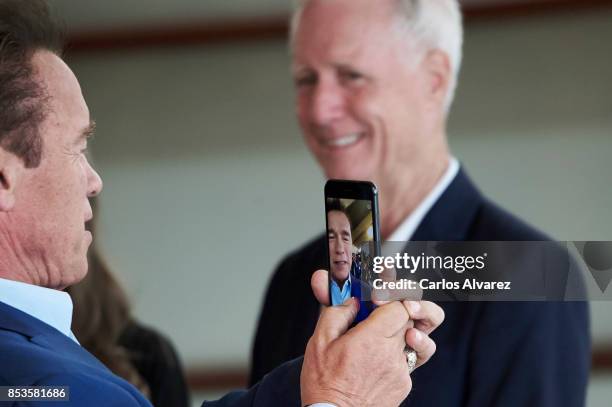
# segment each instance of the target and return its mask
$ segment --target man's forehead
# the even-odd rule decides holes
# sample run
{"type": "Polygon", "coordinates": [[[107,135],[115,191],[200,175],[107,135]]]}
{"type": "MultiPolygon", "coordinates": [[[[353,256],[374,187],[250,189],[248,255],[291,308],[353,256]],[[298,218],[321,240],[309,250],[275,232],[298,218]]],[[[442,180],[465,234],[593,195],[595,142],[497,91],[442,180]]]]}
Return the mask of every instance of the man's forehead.
{"type": "Polygon", "coordinates": [[[331,1],[319,1],[313,0],[307,4],[302,14],[293,39],[293,46],[294,68],[298,68],[313,54],[319,56],[323,55],[330,60],[343,60],[348,63],[364,54],[368,54],[368,58],[376,57],[371,53],[379,52],[395,43],[390,31],[390,19],[393,14],[390,10],[383,10],[379,7],[373,7],[372,3],[379,2],[369,0],[365,3],[359,0],[354,4],[350,1],[335,0],[331,1]]]}
{"type": "Polygon", "coordinates": [[[56,124],[64,126],[68,125],[78,132],[86,131],[91,125],[88,109],[83,97],[79,83],[71,69],[55,54],[49,51],[42,50],[35,53],[32,58],[32,63],[41,83],[45,89],[48,98],[49,118],[56,124]]]}
{"type": "Polygon", "coordinates": [[[65,92],[72,87],[76,87],[80,89],[78,82],[72,71],[60,57],[51,51],[45,50],[39,50],[32,55],[32,64],[37,74],[49,91],[60,92],[65,92]]]}
{"type": "Polygon", "coordinates": [[[328,212],[328,215],[332,223],[336,223],[336,225],[341,222],[340,226],[344,229],[348,229],[349,232],[350,230],[350,221],[347,214],[341,211],[337,210],[332,210],[328,212]]]}
{"type": "Polygon", "coordinates": [[[331,19],[338,17],[329,14],[331,13],[342,14],[346,15],[350,13],[363,15],[367,18],[378,16],[389,15],[389,11],[395,11],[400,5],[399,0],[378,0],[374,1],[370,0],[302,0],[301,5],[301,12],[303,16],[314,13],[319,17],[326,15],[331,19]]]}

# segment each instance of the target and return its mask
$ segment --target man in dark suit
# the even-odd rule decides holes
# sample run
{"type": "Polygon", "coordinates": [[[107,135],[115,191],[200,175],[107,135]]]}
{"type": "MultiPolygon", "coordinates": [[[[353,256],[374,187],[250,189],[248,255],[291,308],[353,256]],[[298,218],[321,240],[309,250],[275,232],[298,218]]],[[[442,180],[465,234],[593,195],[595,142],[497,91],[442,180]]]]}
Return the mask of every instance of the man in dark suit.
{"type": "MultiPolygon", "coordinates": [[[[19,400],[21,386],[60,386],[53,395],[68,398],[62,405],[83,406],[152,406],[133,386],[110,372],[105,366],[80,346],[71,331],[72,302],[64,289],[80,281],[88,270],[86,253],[93,237],[84,225],[93,217],[88,199],[102,191],[102,180],[86,159],[87,140],[94,128],[77,79],[61,58],[61,41],[45,3],[39,0],[0,0],[0,386],[8,386],[14,391],[6,393],[17,406],[22,401],[31,406],[46,404],[40,388],[31,394],[39,401],[19,400]]],[[[358,302],[348,300],[343,306],[324,308],[303,360],[299,359],[280,367],[247,392],[236,392],[210,405],[220,407],[319,404],[319,406],[376,404],[393,406],[409,393],[411,386],[410,371],[403,349],[407,344],[417,351],[420,366],[433,354],[435,347],[431,339],[415,335],[412,319],[421,319],[434,328],[442,322],[443,312],[430,302],[425,313],[414,310],[409,302],[382,305],[368,321],[344,335],[358,311],[358,302]]],[[[313,280],[314,292],[323,304],[327,298],[327,274],[322,270],[313,280]]]]}
{"type": "MultiPolygon", "coordinates": [[[[291,28],[292,68],[296,90],[298,120],[305,140],[327,178],[370,180],[377,185],[380,197],[381,235],[387,241],[534,241],[548,238],[484,198],[449,151],[446,134],[446,121],[460,67],[462,34],[460,10],[456,0],[396,1],[392,0],[306,0],[295,10],[291,28]]],[[[403,405],[418,406],[583,406],[589,372],[590,350],[588,310],[586,303],[534,302],[448,302],[440,304],[446,312],[446,324],[432,335],[439,349],[428,365],[412,374],[416,386],[403,405]]],[[[272,276],[263,305],[253,347],[251,381],[255,381],[278,364],[302,354],[316,321],[319,306],[307,289],[311,272],[325,265],[325,239],[320,237],[285,257],[272,276]],[[277,337],[274,332],[291,328],[292,335],[277,337]],[[289,293],[293,301],[287,307],[289,293]]]]}

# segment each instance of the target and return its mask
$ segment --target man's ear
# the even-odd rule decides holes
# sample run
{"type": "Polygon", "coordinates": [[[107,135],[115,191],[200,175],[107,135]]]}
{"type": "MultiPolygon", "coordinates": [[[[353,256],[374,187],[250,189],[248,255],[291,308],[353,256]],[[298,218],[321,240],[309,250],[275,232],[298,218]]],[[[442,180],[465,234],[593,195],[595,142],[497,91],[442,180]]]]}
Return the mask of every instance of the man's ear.
{"type": "Polygon", "coordinates": [[[25,167],[22,160],[14,154],[5,150],[4,148],[0,147],[0,212],[9,212],[13,207],[15,203],[16,188],[25,167]]]}
{"type": "Polygon", "coordinates": [[[452,74],[451,69],[450,60],[447,54],[440,50],[434,49],[428,51],[423,59],[423,63],[427,73],[428,79],[427,83],[428,87],[427,91],[430,99],[435,106],[440,106],[443,110],[449,88],[452,74]]]}

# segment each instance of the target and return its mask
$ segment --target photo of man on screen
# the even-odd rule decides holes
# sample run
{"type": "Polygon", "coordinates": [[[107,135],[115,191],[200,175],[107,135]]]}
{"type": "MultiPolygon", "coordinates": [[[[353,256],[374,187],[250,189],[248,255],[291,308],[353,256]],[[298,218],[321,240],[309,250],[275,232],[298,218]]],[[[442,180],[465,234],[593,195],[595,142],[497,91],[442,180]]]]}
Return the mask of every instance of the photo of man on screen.
{"type": "Polygon", "coordinates": [[[327,216],[327,230],[329,246],[329,256],[331,276],[331,280],[330,284],[332,304],[335,305],[341,304],[351,297],[351,276],[353,244],[351,225],[348,215],[339,200],[334,200],[328,205],[327,216]]]}

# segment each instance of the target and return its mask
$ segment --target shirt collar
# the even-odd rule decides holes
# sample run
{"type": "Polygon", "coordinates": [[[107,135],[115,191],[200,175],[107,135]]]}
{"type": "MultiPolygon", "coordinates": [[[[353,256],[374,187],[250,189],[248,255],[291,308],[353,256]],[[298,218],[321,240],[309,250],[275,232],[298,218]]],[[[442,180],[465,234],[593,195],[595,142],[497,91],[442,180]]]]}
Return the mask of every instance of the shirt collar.
{"type": "Polygon", "coordinates": [[[386,241],[393,242],[405,242],[409,241],[425,216],[456,176],[459,170],[459,164],[456,158],[451,156],[448,167],[443,175],[434,187],[415,209],[412,212],[395,230],[386,241]]]}
{"type": "Polygon", "coordinates": [[[349,271],[349,275],[346,281],[344,282],[342,287],[340,287],[334,279],[332,279],[332,283],[342,292],[344,291],[345,287],[349,287],[350,289],[351,283],[351,275],[349,271]]]}
{"type": "Polygon", "coordinates": [[[71,330],[71,325],[73,306],[72,300],[68,293],[61,291],[15,281],[0,278],[0,301],[29,315],[51,326],[78,343],[71,330]]]}

